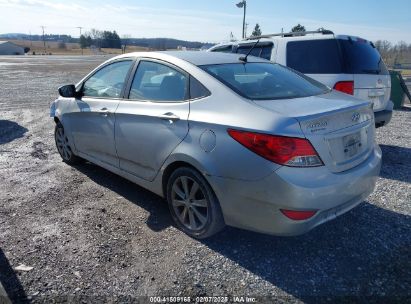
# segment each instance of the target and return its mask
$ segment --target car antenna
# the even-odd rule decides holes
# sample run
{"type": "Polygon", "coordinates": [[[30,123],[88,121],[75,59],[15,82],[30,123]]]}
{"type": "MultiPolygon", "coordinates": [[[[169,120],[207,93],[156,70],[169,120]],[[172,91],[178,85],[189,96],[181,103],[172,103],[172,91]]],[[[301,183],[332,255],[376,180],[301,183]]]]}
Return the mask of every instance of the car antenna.
{"type": "Polygon", "coordinates": [[[251,48],[246,55],[246,56],[239,57],[239,60],[245,62],[247,62],[247,58],[258,43],[259,42],[261,38],[259,38],[254,44],[251,48]]]}

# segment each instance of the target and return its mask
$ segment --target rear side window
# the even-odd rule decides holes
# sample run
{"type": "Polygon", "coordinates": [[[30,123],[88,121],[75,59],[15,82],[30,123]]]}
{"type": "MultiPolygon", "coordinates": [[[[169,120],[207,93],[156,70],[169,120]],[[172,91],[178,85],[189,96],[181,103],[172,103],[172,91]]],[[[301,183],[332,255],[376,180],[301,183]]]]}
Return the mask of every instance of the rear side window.
{"type": "Polygon", "coordinates": [[[138,66],[136,73],[133,80],[129,95],[129,99],[140,100],[146,100],[162,102],[173,102],[186,100],[188,95],[188,77],[184,74],[166,65],[155,62],[145,61],[141,61],[138,66]]]}
{"type": "Polygon", "coordinates": [[[211,93],[197,80],[194,77],[190,76],[190,99],[195,99],[205,97],[210,95],[211,93]]]}
{"type": "MultiPolygon", "coordinates": [[[[269,45],[258,45],[254,47],[250,54],[250,55],[263,58],[269,60],[271,60],[271,56],[273,45],[271,44],[267,44],[269,45]]],[[[238,53],[244,54],[248,54],[248,53],[253,46],[253,44],[249,44],[245,45],[239,45],[236,51],[238,53]]]]}
{"type": "Polygon", "coordinates": [[[337,74],[344,73],[343,64],[341,60],[338,43],[336,39],[326,39],[322,40],[293,41],[287,42],[287,66],[300,72],[308,74],[337,74]]]}
{"type": "Polygon", "coordinates": [[[346,65],[347,73],[358,74],[370,74],[389,75],[388,71],[377,49],[369,42],[365,40],[359,39],[354,40],[352,39],[347,40],[341,39],[339,41],[343,53],[343,57],[346,61],[346,65]]]}

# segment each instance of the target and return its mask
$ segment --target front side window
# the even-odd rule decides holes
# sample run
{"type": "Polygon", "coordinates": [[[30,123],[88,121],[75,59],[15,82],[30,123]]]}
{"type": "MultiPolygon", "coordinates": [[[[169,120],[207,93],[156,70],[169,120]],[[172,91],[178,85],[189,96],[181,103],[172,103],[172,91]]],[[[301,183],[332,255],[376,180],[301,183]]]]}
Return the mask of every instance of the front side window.
{"type": "Polygon", "coordinates": [[[115,62],[104,67],[99,70],[87,80],[85,82],[83,86],[83,96],[93,97],[116,98],[120,98],[121,93],[126,79],[127,74],[133,62],[132,60],[127,60],[125,61],[115,62]]]}
{"type": "Polygon", "coordinates": [[[184,100],[188,99],[188,80],[186,75],[170,67],[157,62],[141,61],[138,66],[136,73],[133,80],[129,95],[129,99],[140,100],[146,100],[166,102],[184,101],[184,100]]]}
{"type": "Polygon", "coordinates": [[[329,92],[329,88],[322,84],[300,73],[295,72],[281,65],[269,63],[234,63],[230,64],[204,65],[200,67],[242,96],[249,99],[260,100],[268,100],[294,98],[305,97],[323,94],[329,92]]]}

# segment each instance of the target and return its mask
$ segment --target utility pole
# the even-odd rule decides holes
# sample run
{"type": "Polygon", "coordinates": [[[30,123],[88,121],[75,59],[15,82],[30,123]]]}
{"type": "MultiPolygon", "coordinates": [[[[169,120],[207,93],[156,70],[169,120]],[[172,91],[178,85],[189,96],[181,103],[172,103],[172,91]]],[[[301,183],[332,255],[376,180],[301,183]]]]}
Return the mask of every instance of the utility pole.
{"type": "Polygon", "coordinates": [[[44,48],[44,54],[46,54],[46,50],[45,35],[45,26],[40,26],[42,29],[42,36],[44,48]]]}
{"type": "Polygon", "coordinates": [[[80,32],[80,37],[79,35],[80,38],[79,39],[81,50],[82,56],[83,54],[83,48],[81,44],[82,29],[84,27],[76,27],[78,28],[80,32]]]}
{"type": "Polygon", "coordinates": [[[246,24],[245,26],[246,9],[246,0],[243,0],[235,5],[239,8],[243,8],[243,22],[242,37],[243,39],[246,38],[245,35],[245,28],[246,24]]]}

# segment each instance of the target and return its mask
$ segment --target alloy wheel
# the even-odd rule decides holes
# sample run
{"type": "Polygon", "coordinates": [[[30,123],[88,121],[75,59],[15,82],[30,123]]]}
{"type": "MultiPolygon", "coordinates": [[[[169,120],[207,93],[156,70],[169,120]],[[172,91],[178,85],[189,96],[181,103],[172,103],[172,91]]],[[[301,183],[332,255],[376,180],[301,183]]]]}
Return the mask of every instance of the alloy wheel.
{"type": "Polygon", "coordinates": [[[62,127],[58,127],[56,131],[56,143],[58,150],[60,154],[64,160],[69,161],[72,155],[72,152],[68,142],[68,138],[65,135],[64,130],[62,127]]]}
{"type": "Polygon", "coordinates": [[[171,199],[172,206],[177,217],[181,224],[193,231],[198,231],[202,229],[206,226],[209,217],[208,204],[205,194],[198,183],[193,179],[187,176],[181,176],[175,180],[172,186],[171,199]]]}

